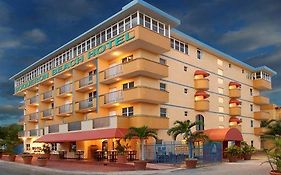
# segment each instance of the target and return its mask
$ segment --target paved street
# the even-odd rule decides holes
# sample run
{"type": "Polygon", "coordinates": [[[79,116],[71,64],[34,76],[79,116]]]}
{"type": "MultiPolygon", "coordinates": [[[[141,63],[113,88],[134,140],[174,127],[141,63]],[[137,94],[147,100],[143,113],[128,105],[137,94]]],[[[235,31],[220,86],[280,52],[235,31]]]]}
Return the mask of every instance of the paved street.
{"type": "Polygon", "coordinates": [[[168,174],[183,175],[187,174],[198,175],[226,175],[267,175],[270,170],[270,166],[267,164],[260,165],[260,163],[264,161],[264,159],[255,159],[257,160],[246,161],[242,161],[235,163],[227,163],[227,162],[219,164],[211,165],[204,166],[193,170],[187,169],[183,169],[177,168],[179,169],[155,170],[150,170],[138,172],[135,171],[119,172],[97,173],[93,172],[80,172],[56,170],[51,169],[25,165],[8,162],[4,161],[0,161],[0,175],[39,175],[54,175],[52,174],[61,175],[82,175],[105,174],[151,174],[168,174]]]}

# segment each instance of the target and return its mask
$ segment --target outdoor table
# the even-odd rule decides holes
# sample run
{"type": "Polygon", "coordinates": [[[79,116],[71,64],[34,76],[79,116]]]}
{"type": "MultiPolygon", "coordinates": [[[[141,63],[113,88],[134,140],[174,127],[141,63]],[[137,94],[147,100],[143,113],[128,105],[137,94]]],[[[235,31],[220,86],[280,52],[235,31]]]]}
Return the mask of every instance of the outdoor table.
{"type": "Polygon", "coordinates": [[[128,159],[129,160],[131,161],[136,160],[136,151],[127,151],[128,159]]]}
{"type": "Polygon", "coordinates": [[[108,151],[108,160],[112,162],[116,161],[117,159],[117,151],[115,150],[112,150],[108,151]]]}
{"type": "Polygon", "coordinates": [[[97,150],[95,156],[96,156],[96,160],[100,161],[103,160],[103,154],[101,150],[97,150]]]}
{"type": "Polygon", "coordinates": [[[82,150],[77,150],[75,154],[76,154],[78,160],[81,160],[84,154],[84,151],[82,150]]]}

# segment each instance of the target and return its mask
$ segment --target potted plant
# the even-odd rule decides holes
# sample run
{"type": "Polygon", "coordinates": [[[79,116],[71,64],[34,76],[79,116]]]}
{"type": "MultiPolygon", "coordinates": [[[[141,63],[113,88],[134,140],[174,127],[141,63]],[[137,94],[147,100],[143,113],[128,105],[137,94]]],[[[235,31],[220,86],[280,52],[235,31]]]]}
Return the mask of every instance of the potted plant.
{"type": "Polygon", "coordinates": [[[271,169],[270,175],[281,175],[281,136],[276,136],[276,137],[274,141],[274,147],[268,150],[265,150],[268,158],[268,161],[266,161],[270,164],[272,171],[271,169]]]}
{"type": "Polygon", "coordinates": [[[241,150],[242,156],[244,159],[245,160],[251,160],[251,157],[254,152],[255,152],[255,148],[254,147],[249,145],[245,142],[241,142],[241,150]]]}
{"type": "Polygon", "coordinates": [[[23,160],[24,164],[31,164],[33,157],[33,155],[27,152],[24,152],[21,156],[23,160]]]}
{"type": "Polygon", "coordinates": [[[50,148],[49,144],[44,144],[42,150],[42,151],[45,153],[40,156],[42,157],[44,156],[47,157],[47,159],[50,159],[51,148],[50,148]]]}
{"type": "Polygon", "coordinates": [[[229,147],[225,149],[225,151],[228,157],[230,163],[231,162],[237,162],[239,157],[240,157],[241,153],[241,148],[235,145],[233,145],[229,146],[229,147]]]}
{"type": "Polygon", "coordinates": [[[198,160],[194,158],[193,153],[193,145],[194,141],[199,140],[207,141],[208,139],[208,137],[202,132],[192,132],[192,130],[191,129],[197,125],[201,125],[203,123],[201,122],[192,122],[189,120],[185,120],[187,121],[176,121],[174,122],[174,126],[167,131],[168,136],[169,135],[172,135],[174,140],[176,140],[177,136],[181,134],[182,134],[185,141],[189,148],[189,157],[185,160],[186,168],[196,168],[196,167],[198,160]]]}
{"type": "Polygon", "coordinates": [[[141,154],[141,160],[137,161],[134,161],[134,165],[136,170],[142,170],[146,169],[147,162],[145,161],[144,152],[144,145],[145,141],[148,137],[152,137],[156,139],[157,139],[157,132],[155,129],[151,129],[146,126],[141,126],[143,127],[130,127],[127,134],[125,135],[125,139],[126,139],[138,138],[140,141],[141,150],[140,148],[141,154]]]}
{"type": "Polygon", "coordinates": [[[122,141],[120,140],[116,140],[116,142],[117,146],[115,148],[117,152],[117,162],[120,163],[126,163],[127,161],[126,151],[126,147],[120,143],[122,141]]]}
{"type": "Polygon", "coordinates": [[[40,167],[46,166],[48,161],[48,157],[47,157],[44,155],[39,155],[37,159],[37,162],[38,166],[42,166],[40,167]]]}

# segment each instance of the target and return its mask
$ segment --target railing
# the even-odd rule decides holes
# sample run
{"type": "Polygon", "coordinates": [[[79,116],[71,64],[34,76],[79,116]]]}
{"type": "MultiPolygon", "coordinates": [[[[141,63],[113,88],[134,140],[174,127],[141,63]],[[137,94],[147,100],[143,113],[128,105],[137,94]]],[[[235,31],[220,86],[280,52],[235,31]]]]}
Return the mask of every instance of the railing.
{"type": "Polygon", "coordinates": [[[81,101],[77,102],[79,105],[79,110],[84,109],[91,108],[95,105],[96,101],[96,98],[91,98],[81,101]]]}
{"type": "Polygon", "coordinates": [[[72,103],[68,104],[66,104],[58,107],[58,109],[59,111],[58,110],[59,114],[68,113],[72,112],[72,103]]]}
{"type": "Polygon", "coordinates": [[[55,124],[57,125],[50,125],[48,128],[48,133],[55,133],[59,132],[59,124],[55,124]]]}
{"type": "Polygon", "coordinates": [[[72,84],[71,83],[69,84],[64,85],[60,87],[59,88],[59,94],[63,94],[69,92],[73,91],[72,90],[72,84]]]}
{"type": "Polygon", "coordinates": [[[119,75],[123,73],[123,64],[120,64],[109,68],[104,71],[104,78],[107,79],[118,76],[119,75]]]}
{"type": "Polygon", "coordinates": [[[74,122],[68,123],[68,131],[72,131],[81,130],[81,121],[76,121],[78,122],[74,122]]]}
{"type": "Polygon", "coordinates": [[[18,137],[26,137],[27,134],[26,131],[19,131],[18,133],[18,137]]]}
{"type": "Polygon", "coordinates": [[[111,126],[110,125],[110,118],[112,117],[100,117],[102,118],[97,118],[93,120],[93,129],[98,128],[102,128],[111,126]]]}
{"type": "Polygon", "coordinates": [[[29,135],[32,136],[40,136],[40,129],[33,129],[29,131],[29,135]]]}
{"type": "Polygon", "coordinates": [[[29,115],[29,119],[30,121],[34,121],[39,119],[39,113],[37,112],[38,113],[33,113],[29,115]]]}
{"type": "Polygon", "coordinates": [[[117,91],[111,92],[104,95],[104,99],[105,97],[104,102],[105,104],[110,103],[118,102],[119,101],[123,100],[123,90],[119,90],[117,91]]]}
{"type": "Polygon", "coordinates": [[[91,75],[86,77],[85,77],[79,80],[79,88],[84,87],[88,85],[93,84],[95,80],[95,75],[91,75]]]}
{"type": "Polygon", "coordinates": [[[49,90],[51,91],[48,91],[44,93],[43,94],[43,100],[51,98],[53,98],[53,90],[49,90]]]}
{"type": "Polygon", "coordinates": [[[43,117],[46,117],[53,116],[53,109],[51,108],[46,110],[45,110],[41,113],[43,113],[43,117]]]}
{"type": "Polygon", "coordinates": [[[35,97],[30,98],[30,104],[37,103],[38,103],[39,99],[38,96],[33,96],[35,97]]]}

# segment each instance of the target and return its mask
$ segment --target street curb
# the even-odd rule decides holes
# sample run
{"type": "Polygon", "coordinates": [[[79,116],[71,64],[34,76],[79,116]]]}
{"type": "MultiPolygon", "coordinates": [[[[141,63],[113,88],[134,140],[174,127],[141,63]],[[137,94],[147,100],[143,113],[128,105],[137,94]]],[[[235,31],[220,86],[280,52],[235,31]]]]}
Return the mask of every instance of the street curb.
{"type": "Polygon", "coordinates": [[[177,168],[162,170],[154,170],[134,171],[129,171],[109,172],[95,172],[75,171],[70,171],[54,169],[29,165],[24,164],[15,162],[11,162],[0,160],[0,167],[2,166],[9,167],[12,169],[19,169],[19,172],[25,172],[31,174],[50,175],[56,174],[58,175],[62,175],[66,174],[71,175],[112,175],[110,174],[119,175],[124,175],[124,174],[128,175],[141,174],[146,175],[158,173],[156,174],[164,174],[171,173],[174,171],[182,170],[184,168],[177,168]]]}

